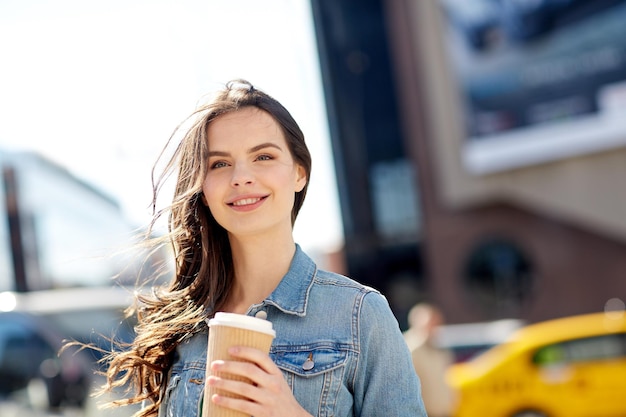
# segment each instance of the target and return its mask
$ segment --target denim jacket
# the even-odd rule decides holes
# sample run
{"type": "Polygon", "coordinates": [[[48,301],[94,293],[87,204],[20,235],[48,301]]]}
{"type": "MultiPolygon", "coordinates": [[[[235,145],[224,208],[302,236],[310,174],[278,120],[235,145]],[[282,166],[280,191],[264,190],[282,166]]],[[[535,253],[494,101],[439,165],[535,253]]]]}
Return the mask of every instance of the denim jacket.
{"type": "MultiPolygon", "coordinates": [[[[297,246],[289,271],[269,297],[259,304],[251,305],[248,315],[266,318],[272,322],[277,334],[270,351],[270,357],[281,370],[297,401],[314,417],[346,417],[350,416],[373,417],[421,417],[426,415],[421,397],[419,381],[413,367],[408,349],[386,299],[377,291],[334,273],[318,270],[314,262],[297,246]]],[[[200,416],[199,407],[203,393],[206,363],[207,333],[201,331],[180,344],[177,348],[163,402],[159,411],[159,417],[183,417],[200,416]]]]}

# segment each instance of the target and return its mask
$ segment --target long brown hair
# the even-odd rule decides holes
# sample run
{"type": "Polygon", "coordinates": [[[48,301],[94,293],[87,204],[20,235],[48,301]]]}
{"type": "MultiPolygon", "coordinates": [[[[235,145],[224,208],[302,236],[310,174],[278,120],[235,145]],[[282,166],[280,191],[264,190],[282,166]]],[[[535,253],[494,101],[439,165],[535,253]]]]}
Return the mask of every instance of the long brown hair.
{"type": "Polygon", "coordinates": [[[307,180],[304,189],[296,194],[291,218],[293,224],[304,201],[311,171],[311,158],[301,130],[289,112],[276,100],[244,80],[232,80],[209,102],[201,106],[175,130],[159,159],[163,159],[175,137],[182,136],[171,157],[166,161],[161,174],[155,178],[156,164],[153,173],[153,218],[149,226],[150,235],[158,220],[168,215],[167,235],[146,240],[152,245],[170,245],[174,255],[174,276],[167,286],[155,288],[151,295],[138,296],[136,336],[132,343],[108,355],[107,382],[102,391],[115,391],[122,386],[130,390],[126,399],[113,402],[113,406],[145,402],[146,406],[135,415],[139,417],[156,416],[163,397],[164,389],[176,346],[183,340],[205,328],[205,320],[222,307],[232,284],[233,274],[232,256],[226,231],[218,224],[202,201],[202,183],[206,175],[208,149],[207,126],[219,116],[251,105],[266,112],[280,125],[294,161],[306,170],[307,180]],[[166,209],[156,210],[157,198],[166,180],[173,174],[177,174],[172,202],[166,209]]]}

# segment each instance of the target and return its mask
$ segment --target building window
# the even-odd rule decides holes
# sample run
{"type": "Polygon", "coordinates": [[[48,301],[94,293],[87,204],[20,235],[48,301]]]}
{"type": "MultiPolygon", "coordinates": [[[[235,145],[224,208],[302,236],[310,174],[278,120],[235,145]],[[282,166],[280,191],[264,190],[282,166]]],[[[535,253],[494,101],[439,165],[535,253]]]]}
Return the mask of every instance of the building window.
{"type": "Polygon", "coordinates": [[[535,272],[528,256],[517,244],[507,239],[490,239],[478,243],[471,251],[464,265],[463,273],[466,287],[472,300],[476,302],[494,318],[510,317],[518,315],[519,309],[528,298],[534,279],[535,272]]]}

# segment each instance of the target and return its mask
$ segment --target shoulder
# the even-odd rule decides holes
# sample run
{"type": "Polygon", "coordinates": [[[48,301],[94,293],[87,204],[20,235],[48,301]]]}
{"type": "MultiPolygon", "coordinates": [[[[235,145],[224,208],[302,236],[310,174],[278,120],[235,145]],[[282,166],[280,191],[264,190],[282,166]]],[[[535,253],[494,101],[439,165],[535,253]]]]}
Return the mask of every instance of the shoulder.
{"type": "Polygon", "coordinates": [[[343,288],[348,291],[352,291],[365,294],[368,293],[372,293],[381,294],[378,290],[360,283],[355,280],[340,274],[320,269],[317,269],[314,279],[314,284],[325,286],[329,286],[343,288]]]}
{"type": "Polygon", "coordinates": [[[391,314],[390,306],[386,298],[380,291],[376,289],[358,282],[355,280],[337,273],[323,270],[317,270],[313,281],[312,292],[323,298],[325,304],[349,305],[352,311],[359,315],[376,315],[380,314],[385,315],[391,314]]]}

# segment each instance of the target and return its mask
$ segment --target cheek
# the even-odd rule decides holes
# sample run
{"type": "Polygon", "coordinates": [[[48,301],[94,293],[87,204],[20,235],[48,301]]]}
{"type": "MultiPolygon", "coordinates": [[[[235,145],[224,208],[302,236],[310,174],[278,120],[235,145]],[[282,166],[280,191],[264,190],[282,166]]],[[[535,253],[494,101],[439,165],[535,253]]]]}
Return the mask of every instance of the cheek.
{"type": "Polygon", "coordinates": [[[209,179],[205,179],[202,185],[203,201],[204,205],[210,208],[215,205],[216,195],[216,186],[215,182],[209,179]]]}

